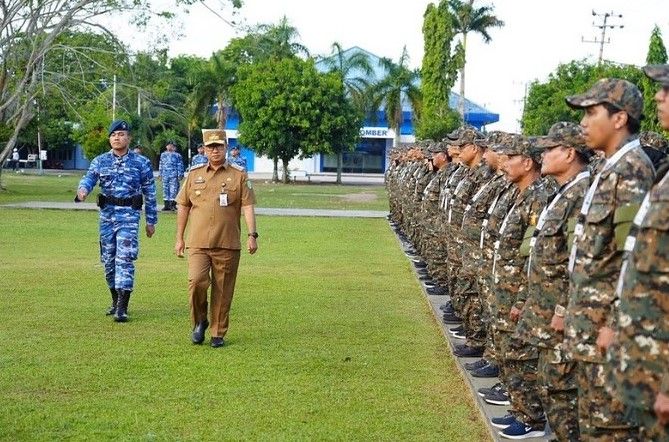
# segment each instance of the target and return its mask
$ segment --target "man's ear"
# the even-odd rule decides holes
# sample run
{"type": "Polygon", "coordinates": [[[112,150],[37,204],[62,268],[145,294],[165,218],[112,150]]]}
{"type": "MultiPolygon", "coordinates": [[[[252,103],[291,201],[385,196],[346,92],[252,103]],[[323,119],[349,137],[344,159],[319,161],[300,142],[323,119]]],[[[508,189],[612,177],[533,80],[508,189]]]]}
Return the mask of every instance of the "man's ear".
{"type": "Polygon", "coordinates": [[[629,116],[628,116],[627,112],[623,111],[619,111],[621,112],[617,112],[613,115],[614,121],[614,125],[615,129],[619,130],[625,127],[626,127],[629,116]]]}

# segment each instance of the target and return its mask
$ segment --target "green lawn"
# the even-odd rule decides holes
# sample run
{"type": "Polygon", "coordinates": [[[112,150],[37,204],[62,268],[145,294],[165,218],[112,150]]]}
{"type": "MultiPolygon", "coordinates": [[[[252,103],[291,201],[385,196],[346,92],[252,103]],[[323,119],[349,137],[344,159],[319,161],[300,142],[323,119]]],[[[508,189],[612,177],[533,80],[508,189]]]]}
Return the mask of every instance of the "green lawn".
{"type": "MultiPolygon", "coordinates": [[[[263,181],[254,181],[254,186],[257,196],[259,207],[283,208],[305,208],[328,209],[357,210],[389,210],[384,186],[359,186],[323,184],[275,184],[263,181]]],[[[0,191],[0,204],[30,201],[72,201],[74,197],[76,188],[83,172],[65,171],[61,177],[54,175],[46,175],[42,176],[27,174],[16,174],[6,170],[2,173],[2,183],[6,187],[6,191],[0,191]]],[[[157,181],[158,201],[162,203],[162,184],[157,181]]]]}
{"type": "Polygon", "coordinates": [[[260,249],[256,256],[243,255],[227,346],[218,350],[191,344],[187,294],[186,262],[173,256],[174,217],[162,217],[155,238],[142,238],[135,292],[130,306],[131,322],[117,325],[103,314],[110,301],[98,259],[97,213],[0,209],[0,272],[3,276],[0,353],[0,440],[313,440],[416,440],[481,441],[489,438],[409,265],[385,221],[376,219],[342,219],[259,217],[260,249]]]}

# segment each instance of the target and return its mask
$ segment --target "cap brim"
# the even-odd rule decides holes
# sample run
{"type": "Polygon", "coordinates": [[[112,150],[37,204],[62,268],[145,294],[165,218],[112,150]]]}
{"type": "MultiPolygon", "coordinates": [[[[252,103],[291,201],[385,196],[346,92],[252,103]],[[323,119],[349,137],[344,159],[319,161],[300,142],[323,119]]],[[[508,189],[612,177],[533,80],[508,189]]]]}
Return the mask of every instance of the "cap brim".
{"type": "Polygon", "coordinates": [[[565,100],[568,106],[575,109],[581,109],[597,105],[606,101],[594,98],[588,94],[582,94],[580,95],[575,95],[566,97],[565,100]]]}
{"type": "Polygon", "coordinates": [[[645,75],[649,78],[664,85],[669,85],[669,65],[649,65],[642,68],[645,75]]]}
{"type": "Polygon", "coordinates": [[[546,136],[542,137],[538,137],[535,141],[535,145],[539,148],[543,149],[547,149],[556,147],[560,146],[564,144],[550,137],[546,136]]]}

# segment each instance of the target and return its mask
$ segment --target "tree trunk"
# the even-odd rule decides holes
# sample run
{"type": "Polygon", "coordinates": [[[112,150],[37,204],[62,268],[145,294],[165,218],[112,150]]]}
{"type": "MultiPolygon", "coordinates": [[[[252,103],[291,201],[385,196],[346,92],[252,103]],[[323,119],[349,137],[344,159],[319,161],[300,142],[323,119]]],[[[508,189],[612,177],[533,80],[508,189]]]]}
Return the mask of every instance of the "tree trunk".
{"type": "Polygon", "coordinates": [[[223,97],[219,97],[218,103],[217,116],[218,128],[225,131],[225,127],[227,123],[227,111],[225,106],[225,101],[223,97]]]}
{"type": "Polygon", "coordinates": [[[463,123],[465,123],[465,75],[466,57],[467,35],[468,34],[464,33],[462,42],[463,52],[463,64],[460,70],[460,95],[459,112],[463,120],[463,123]]]}
{"type": "Polygon", "coordinates": [[[272,181],[273,183],[277,183],[279,181],[278,176],[278,157],[274,157],[273,159],[272,157],[273,163],[273,172],[272,181]]]}
{"type": "Polygon", "coordinates": [[[342,182],[341,178],[343,166],[343,153],[341,150],[337,155],[337,171],[336,184],[342,184],[342,182]]]}
{"type": "Polygon", "coordinates": [[[283,160],[282,158],[283,174],[283,183],[287,185],[290,181],[290,176],[289,171],[288,164],[290,160],[284,158],[283,160]]]}

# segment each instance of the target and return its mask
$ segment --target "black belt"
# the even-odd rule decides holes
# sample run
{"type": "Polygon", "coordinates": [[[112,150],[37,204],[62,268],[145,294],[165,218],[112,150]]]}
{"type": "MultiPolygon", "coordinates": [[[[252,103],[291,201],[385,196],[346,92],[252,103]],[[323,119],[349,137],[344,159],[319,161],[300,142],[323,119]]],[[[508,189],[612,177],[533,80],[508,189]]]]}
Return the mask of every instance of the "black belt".
{"type": "Polygon", "coordinates": [[[110,205],[117,206],[131,207],[136,210],[141,210],[143,203],[143,196],[140,194],[127,198],[120,198],[99,194],[98,193],[97,202],[98,207],[103,208],[110,205]]]}

